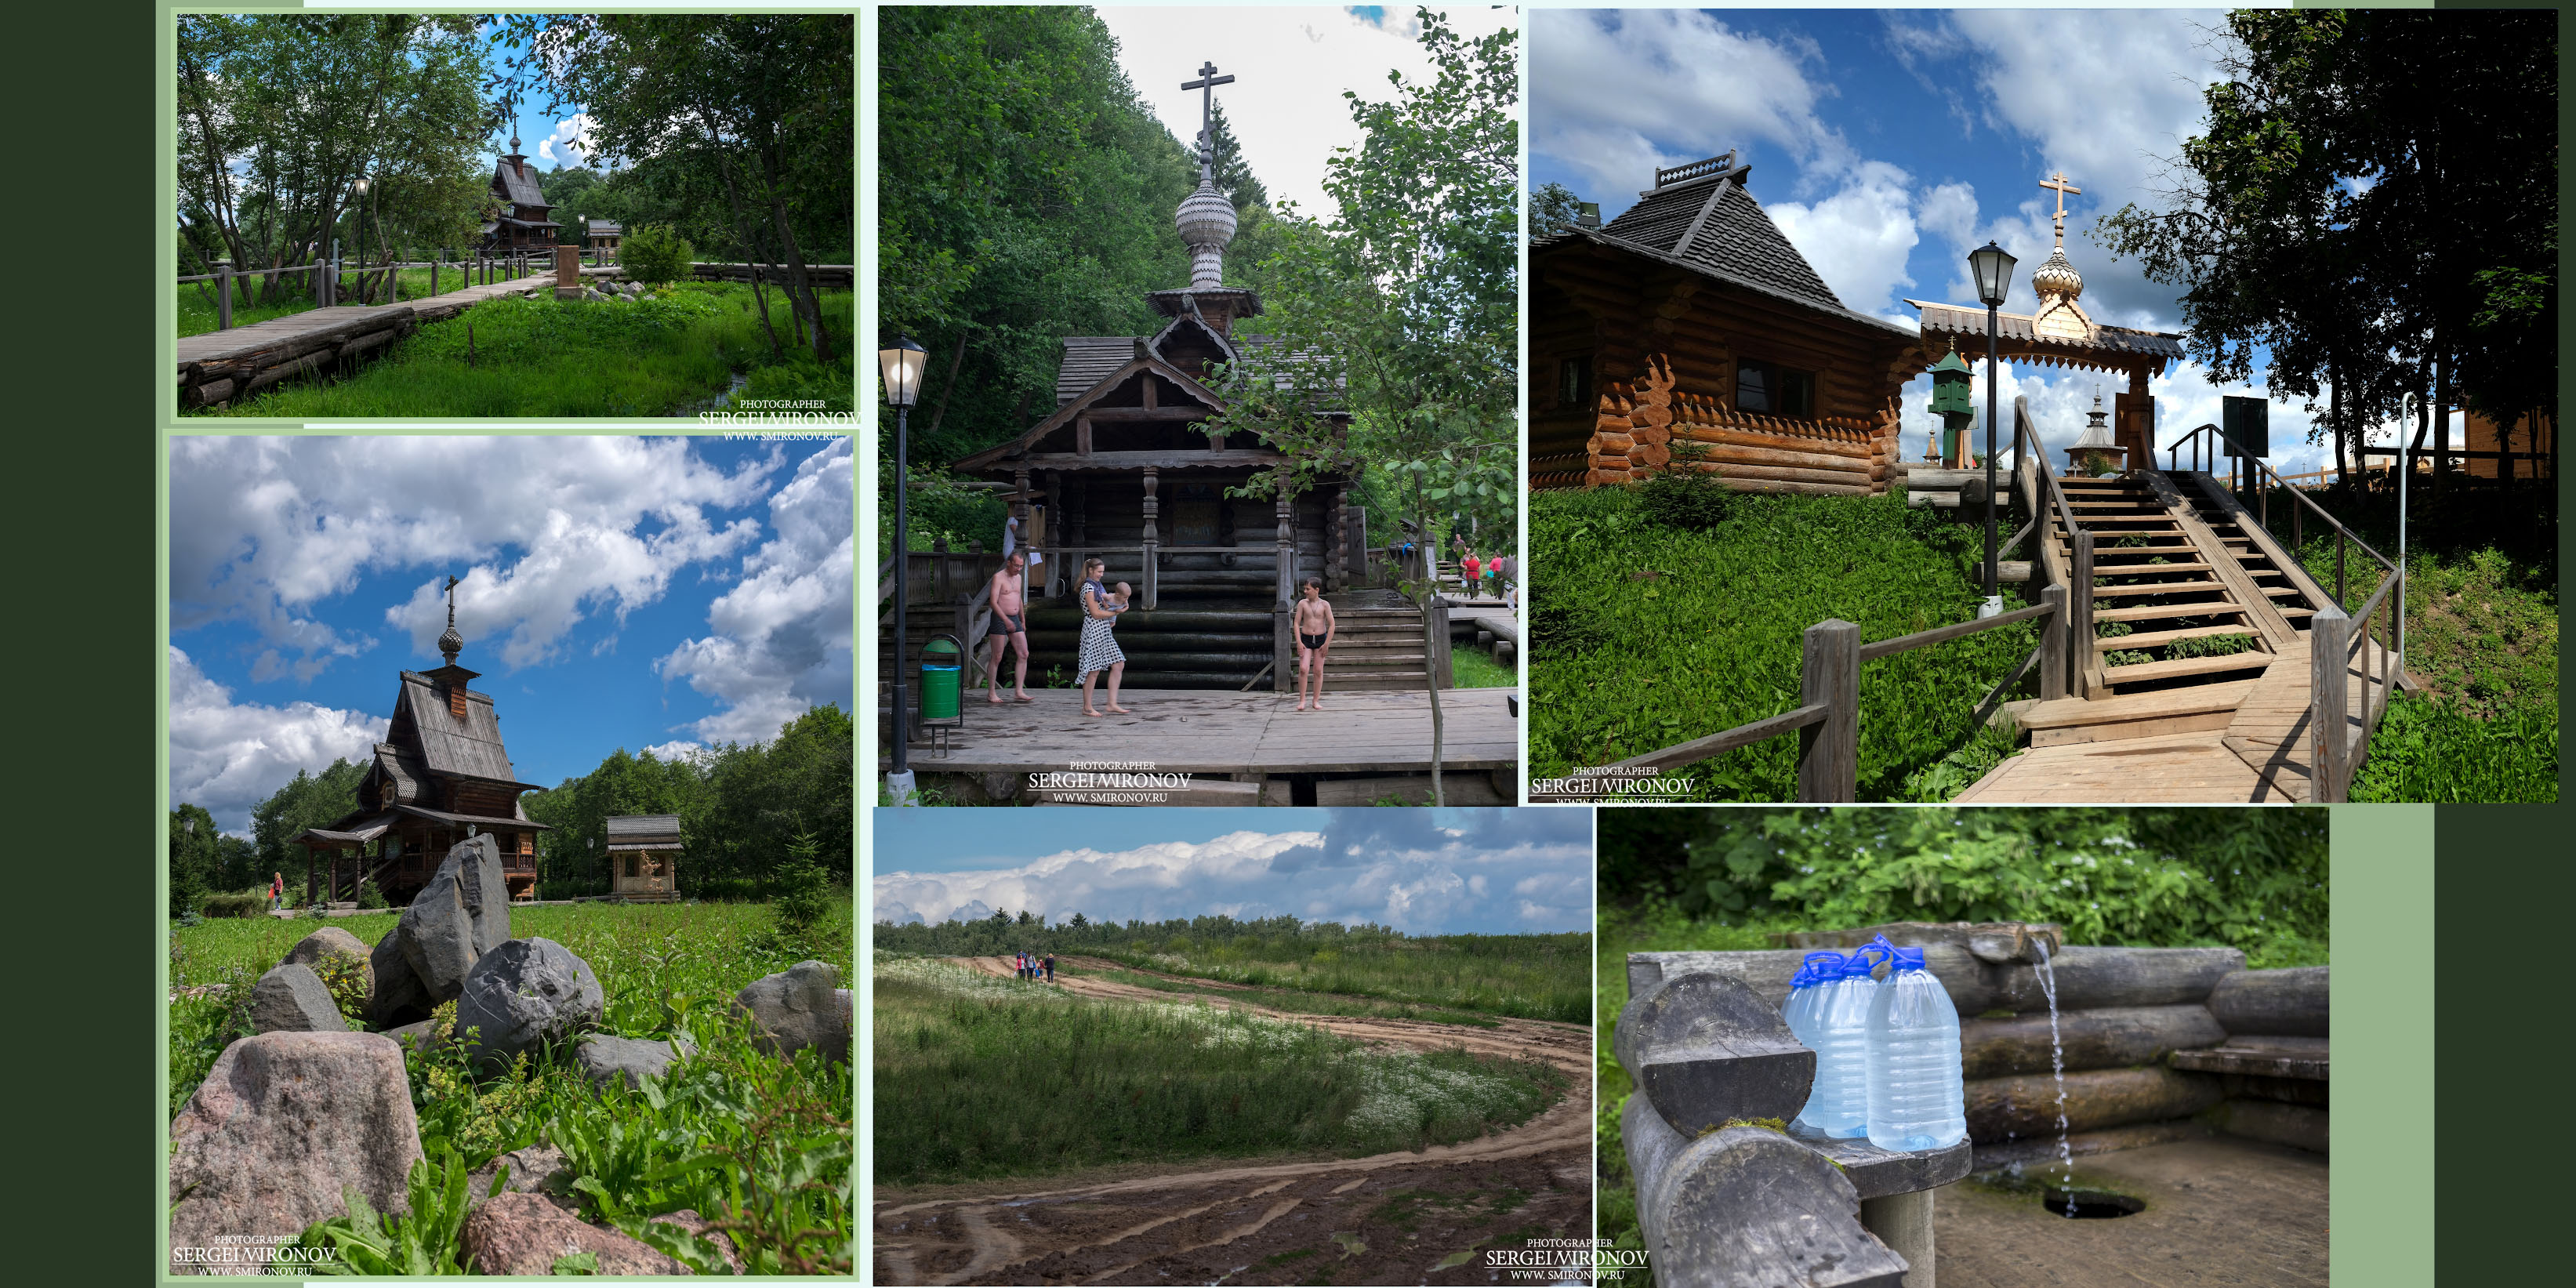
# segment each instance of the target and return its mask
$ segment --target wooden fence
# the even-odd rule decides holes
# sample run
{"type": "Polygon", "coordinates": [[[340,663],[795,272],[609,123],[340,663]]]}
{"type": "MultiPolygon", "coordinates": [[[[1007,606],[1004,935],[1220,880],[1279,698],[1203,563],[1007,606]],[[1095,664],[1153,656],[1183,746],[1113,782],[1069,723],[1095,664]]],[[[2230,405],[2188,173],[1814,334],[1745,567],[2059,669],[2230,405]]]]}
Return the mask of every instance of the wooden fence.
{"type": "MultiPolygon", "coordinates": [[[[441,270],[456,273],[455,289],[551,272],[555,262],[550,248],[531,248],[507,255],[483,255],[451,261],[440,257],[414,260],[374,261],[353,267],[337,257],[310,263],[236,272],[229,260],[217,260],[215,273],[178,276],[176,284],[214,284],[219,330],[232,329],[235,284],[291,274],[311,274],[314,307],[332,307],[340,302],[342,279],[355,275],[361,299],[367,296],[366,284],[371,277],[387,277],[406,269],[428,268],[431,277],[425,299],[439,295],[441,270]]],[[[780,285],[788,279],[784,266],[749,263],[694,262],[691,273],[692,280],[741,282],[780,285]]],[[[819,289],[853,289],[855,278],[853,265],[806,265],[808,280],[819,289]]],[[[586,268],[617,267],[616,256],[585,247],[580,263],[586,268]]],[[[388,288],[389,302],[398,302],[399,286],[388,288]]]]}

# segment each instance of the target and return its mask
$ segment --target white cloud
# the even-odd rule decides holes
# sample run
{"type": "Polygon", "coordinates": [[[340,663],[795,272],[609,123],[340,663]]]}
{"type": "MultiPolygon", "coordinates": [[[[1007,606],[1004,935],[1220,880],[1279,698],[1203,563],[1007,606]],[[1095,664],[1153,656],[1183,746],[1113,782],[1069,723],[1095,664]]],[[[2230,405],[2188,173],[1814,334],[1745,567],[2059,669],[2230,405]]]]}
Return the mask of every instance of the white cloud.
{"type": "Polygon", "coordinates": [[[592,139],[593,123],[587,113],[579,113],[558,122],[549,137],[539,142],[535,154],[537,158],[565,168],[579,168],[596,164],[597,153],[592,139]]]}
{"type": "Polygon", "coordinates": [[[660,598],[681,569],[726,558],[758,539],[758,521],[715,515],[760,500],[783,454],[725,473],[693,455],[687,440],[601,437],[491,437],[233,438],[174,438],[171,450],[171,630],[176,633],[231,620],[254,626],[267,649],[254,664],[258,679],[289,674],[308,680],[333,661],[372,648],[375,637],[333,627],[313,615],[318,603],[353,590],[363,576],[418,568],[427,574],[406,599],[384,608],[385,624],[407,635],[414,658],[427,659],[445,623],[443,573],[470,570],[459,595],[459,626],[479,660],[520,668],[556,658],[575,625],[605,613],[616,618],[660,598]]]}
{"type": "Polygon", "coordinates": [[[1914,284],[1906,269],[1908,256],[1919,239],[1905,171],[1885,162],[1868,161],[1851,168],[1837,193],[1811,205],[1791,202],[1774,203],[1765,207],[1775,223],[1847,307],[1864,313],[1885,310],[1895,304],[1898,289],[1914,284]]]}
{"type": "MultiPolygon", "coordinates": [[[[2050,464],[2061,472],[2067,467],[2064,452],[2082,432],[2097,388],[2106,414],[2115,408],[2117,394],[2127,388],[2126,375],[2005,362],[1998,383],[1998,448],[2010,450],[2013,398],[2027,396],[2034,427],[2039,431],[2050,464]]],[[[2200,365],[2185,360],[2148,384],[2158,410],[2154,440],[2159,465],[2166,460],[2164,447],[2200,424],[2220,422],[2224,397],[2257,395],[2261,388],[2213,385],[2200,365]]],[[[2332,466],[2332,444],[2307,442],[2314,419],[2294,400],[2274,400],[2269,414],[2271,455],[2267,463],[2286,475],[2332,466]]],[[[1929,411],[1930,380],[1926,375],[1907,384],[1899,456],[1908,460],[1920,458],[1941,419],[1929,411]]],[[[1978,418],[1971,426],[1977,450],[1982,453],[1984,440],[1985,368],[1981,353],[1964,353],[1976,373],[1970,387],[1978,418]]]]}
{"type": "Polygon", "coordinates": [[[744,559],[739,583],[709,606],[710,635],[684,642],[654,665],[665,679],[686,679],[692,688],[719,701],[724,708],[688,727],[693,736],[708,743],[766,741],[808,707],[828,702],[851,704],[853,679],[853,444],[843,437],[801,462],[795,477],[770,498],[771,524],[778,536],[744,559]]]}
{"type": "Polygon", "coordinates": [[[692,741],[676,740],[646,747],[643,752],[665,762],[688,760],[699,761],[710,759],[714,753],[708,746],[692,741]]]}
{"type": "Polygon", "coordinates": [[[1570,931],[1591,926],[1591,843],[1584,819],[1547,817],[1563,811],[1494,811],[1506,817],[1482,821],[1463,838],[1445,835],[1414,811],[1338,811],[1328,832],[1235,832],[1203,842],[1171,842],[1112,852],[1082,848],[1054,852],[1015,867],[949,872],[889,870],[906,862],[900,845],[880,830],[880,870],[871,890],[879,921],[917,914],[932,922],[989,916],[991,909],[1027,910],[1057,921],[1078,911],[1095,920],[1160,920],[1221,913],[1246,918],[1292,913],[1308,920],[1385,924],[1409,933],[1570,931]]]}
{"type": "Polygon", "coordinates": [[[1834,92],[1830,81],[1810,80],[1806,67],[1821,57],[1812,42],[1777,40],[1736,31],[1707,13],[1678,10],[1591,11],[1541,9],[1532,12],[1530,51],[1532,149],[1582,174],[1609,219],[1634,202],[1634,193],[1652,186],[1654,169],[1736,149],[1739,161],[1761,166],[1765,145],[1807,166],[1840,173],[1856,159],[1842,135],[1822,122],[1817,104],[1834,92]]]}
{"type": "Polygon", "coordinates": [[[192,803],[205,807],[223,830],[241,835],[249,829],[251,808],[300,771],[320,772],[337,759],[365,759],[386,733],[388,721],[362,712],[332,709],[303,701],[280,706],[234,703],[229,689],[207,677],[183,650],[168,649],[171,694],[169,716],[170,798],[173,804],[192,803]]]}

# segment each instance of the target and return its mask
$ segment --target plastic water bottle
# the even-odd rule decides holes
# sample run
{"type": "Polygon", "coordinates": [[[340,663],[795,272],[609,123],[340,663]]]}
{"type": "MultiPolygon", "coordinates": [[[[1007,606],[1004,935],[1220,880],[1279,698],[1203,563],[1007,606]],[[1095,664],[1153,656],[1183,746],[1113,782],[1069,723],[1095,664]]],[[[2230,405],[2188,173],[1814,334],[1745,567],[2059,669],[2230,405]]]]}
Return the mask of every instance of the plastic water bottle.
{"type": "Polygon", "coordinates": [[[1810,1012],[1811,1038],[1803,1040],[1817,1053],[1817,1071],[1808,1102],[1796,1121],[1828,1137],[1847,1140],[1867,1133],[1870,1071],[1868,1020],[1878,986],[1870,976],[1885,954],[1873,946],[1863,948],[1848,957],[1833,979],[1816,987],[1818,998],[1810,1012]]]}
{"type": "Polygon", "coordinates": [[[1920,1151],[1951,1147],[1966,1138],[1959,1022],[1956,1010],[1938,979],[1927,970],[1921,948],[1897,948],[1887,979],[1875,987],[1865,1025],[1868,1068],[1866,1124],[1870,1144],[1891,1151],[1920,1151]]]}
{"type": "Polygon", "coordinates": [[[1841,953],[1827,951],[1808,954],[1791,980],[1789,995],[1782,1008],[1782,1015],[1793,1036],[1803,1045],[1815,1046],[1811,1039],[1814,1007],[1819,996],[1818,988],[1825,980],[1838,977],[1845,959],[1841,953]]]}

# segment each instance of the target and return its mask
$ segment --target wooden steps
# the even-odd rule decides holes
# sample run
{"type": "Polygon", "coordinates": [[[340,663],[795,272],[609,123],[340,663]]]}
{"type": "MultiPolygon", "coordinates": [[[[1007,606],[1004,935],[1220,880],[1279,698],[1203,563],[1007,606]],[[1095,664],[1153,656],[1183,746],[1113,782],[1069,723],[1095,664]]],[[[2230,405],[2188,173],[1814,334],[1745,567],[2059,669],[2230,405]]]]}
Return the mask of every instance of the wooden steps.
{"type": "Polygon", "coordinates": [[[2109,683],[2114,686],[2247,670],[2259,670],[2269,667],[2277,655],[2263,652],[2250,651],[2226,656],[2187,658],[2117,666],[2105,666],[2104,673],[2109,683]]]}
{"type": "Polygon", "coordinates": [[[2124,636],[2096,638],[2095,647],[2103,652],[2152,648],[2185,639],[2217,636],[2250,634],[2242,625],[2186,628],[2154,632],[2135,632],[2124,636]]]}
{"type": "Polygon", "coordinates": [[[2216,582],[2201,581],[2186,583],[2165,583],[2138,585],[2096,586],[2093,593],[2096,599],[2110,597],[2129,597],[2196,593],[2210,593],[2225,594],[2228,588],[2216,582]]]}
{"type": "Polygon", "coordinates": [[[2231,616],[2242,620],[2245,611],[2233,603],[2187,603],[2166,605],[2142,605],[2113,608],[2097,608],[2093,615],[2096,621],[2133,621],[2205,616],[2231,616]]]}
{"type": "Polygon", "coordinates": [[[2221,731],[2210,730],[2033,749],[2011,757],[1955,799],[1955,803],[2002,804],[2125,803],[2287,803],[2293,799],[2225,746],[2221,731]]]}
{"type": "Polygon", "coordinates": [[[2067,698],[2036,703],[2018,712],[2016,722],[2030,734],[2033,749],[2084,743],[2127,740],[2178,733],[2227,729],[2244,697],[2252,691],[2257,681],[2242,680],[2138,695],[2095,699],[2067,698]]]}
{"type": "Polygon", "coordinates": [[[2128,564],[2105,566],[2097,559],[2094,570],[2096,577],[2158,575],[2214,571],[2214,565],[2205,562],[2149,564],[2128,564]]]}

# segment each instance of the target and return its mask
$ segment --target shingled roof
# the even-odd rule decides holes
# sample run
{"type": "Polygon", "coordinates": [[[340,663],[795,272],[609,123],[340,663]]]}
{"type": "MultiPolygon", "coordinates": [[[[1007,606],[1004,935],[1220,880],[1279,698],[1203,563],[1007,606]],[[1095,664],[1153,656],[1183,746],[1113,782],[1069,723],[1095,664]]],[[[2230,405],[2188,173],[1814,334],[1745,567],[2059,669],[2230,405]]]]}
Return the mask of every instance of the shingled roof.
{"type": "MultiPolygon", "coordinates": [[[[2089,341],[2056,336],[2042,337],[2035,334],[2033,317],[2000,312],[1997,316],[1998,339],[2016,341],[2041,349],[2060,349],[2116,357],[2134,355],[2177,363],[2185,357],[2180,335],[2098,324],[2094,324],[2094,338],[2089,341]]],[[[1927,338],[1954,335],[1982,340],[1986,329],[1986,313],[1981,309],[1907,299],[1906,303],[1921,309],[1921,331],[1927,338]]]]}
{"type": "Polygon", "coordinates": [[[496,163],[495,177],[499,191],[504,198],[515,205],[544,207],[548,205],[532,173],[524,172],[517,163],[506,157],[496,163]]]}
{"type": "Polygon", "coordinates": [[[676,815],[614,816],[605,819],[607,847],[610,851],[672,849],[682,844],[680,822],[676,815]]]}
{"type": "Polygon", "coordinates": [[[534,788],[535,784],[517,784],[489,695],[467,690],[464,718],[451,716],[445,694],[429,676],[408,670],[401,672],[402,691],[398,701],[419,738],[422,762],[430,775],[470,778],[534,788]]]}

